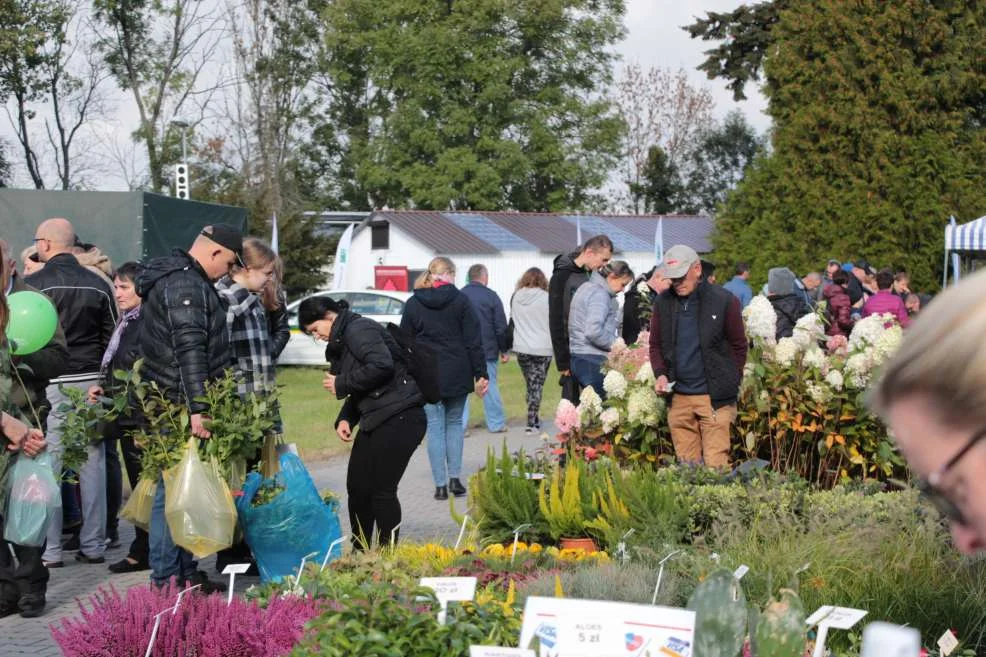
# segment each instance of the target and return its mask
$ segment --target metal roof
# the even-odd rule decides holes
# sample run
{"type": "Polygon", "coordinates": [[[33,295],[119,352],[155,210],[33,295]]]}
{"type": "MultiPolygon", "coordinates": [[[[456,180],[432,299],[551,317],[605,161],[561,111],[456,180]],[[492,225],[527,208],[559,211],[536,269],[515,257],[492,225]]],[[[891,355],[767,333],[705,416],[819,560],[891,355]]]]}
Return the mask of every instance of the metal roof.
{"type": "MultiPolygon", "coordinates": [[[[538,251],[546,253],[570,252],[577,248],[577,225],[581,224],[583,241],[599,233],[607,234],[614,242],[617,252],[652,252],[660,215],[586,215],[504,212],[467,212],[445,213],[434,211],[384,211],[373,212],[369,221],[388,221],[417,241],[441,254],[494,254],[503,251],[538,251]]],[[[664,248],[680,243],[690,246],[701,254],[711,251],[710,237],[715,223],[711,217],[683,215],[663,215],[664,248]]]]}

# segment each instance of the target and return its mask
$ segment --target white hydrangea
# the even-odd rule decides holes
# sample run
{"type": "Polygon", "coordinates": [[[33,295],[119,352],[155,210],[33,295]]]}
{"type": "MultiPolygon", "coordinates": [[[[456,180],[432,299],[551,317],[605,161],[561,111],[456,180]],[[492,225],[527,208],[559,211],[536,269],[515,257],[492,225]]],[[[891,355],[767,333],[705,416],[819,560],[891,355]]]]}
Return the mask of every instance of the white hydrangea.
{"type": "Polygon", "coordinates": [[[603,385],[604,390],[609,398],[619,399],[623,399],[627,391],[627,382],[624,376],[619,371],[614,369],[609,371],[604,378],[603,385]]]}
{"type": "Polygon", "coordinates": [[[600,414],[600,420],[602,424],[602,428],[605,433],[610,433],[619,427],[621,418],[618,409],[614,408],[607,408],[600,414]]]}
{"type": "Polygon", "coordinates": [[[591,426],[602,412],[602,400],[591,386],[583,389],[580,395],[580,402],[578,407],[579,413],[580,423],[583,428],[591,426]]]}
{"type": "Polygon", "coordinates": [[[768,344],[774,344],[776,337],[776,313],[769,301],[766,297],[759,295],[754,297],[743,311],[743,318],[745,322],[747,335],[752,339],[758,339],[768,344]]]}
{"type": "Polygon", "coordinates": [[[883,314],[879,315],[872,315],[856,322],[849,337],[848,346],[850,352],[866,347],[875,345],[879,338],[885,331],[885,325],[894,321],[893,316],[888,314],[883,314]]]}
{"type": "Polygon", "coordinates": [[[830,389],[826,386],[822,384],[814,382],[810,382],[806,384],[806,391],[809,397],[817,404],[827,404],[830,398],[830,389]]]}
{"type": "Polygon", "coordinates": [[[865,353],[856,353],[849,357],[845,366],[845,374],[846,382],[851,388],[860,389],[864,389],[869,384],[872,367],[872,362],[870,356],[865,353]]]}
{"type": "Polygon", "coordinates": [[[611,346],[611,352],[621,352],[629,349],[622,337],[617,337],[614,341],[611,346]]]}
{"type": "Polygon", "coordinates": [[[825,353],[816,345],[814,345],[805,352],[803,359],[803,364],[808,367],[812,367],[821,370],[827,363],[827,358],[825,353]]]}
{"type": "Polygon", "coordinates": [[[802,349],[806,349],[825,337],[825,328],[818,314],[814,313],[810,313],[799,318],[794,327],[792,336],[802,349]]]}
{"type": "Polygon", "coordinates": [[[889,328],[886,328],[873,345],[873,350],[872,354],[875,362],[881,364],[890,358],[899,348],[903,335],[903,330],[899,325],[895,324],[889,328]]]}
{"type": "Polygon", "coordinates": [[[651,289],[646,280],[639,283],[636,288],[639,295],[646,298],[650,295],[651,289]]]}
{"type": "Polygon", "coordinates": [[[800,351],[800,345],[792,338],[785,337],[778,341],[774,351],[774,360],[782,366],[786,367],[793,364],[800,351]]]}
{"type": "Polygon", "coordinates": [[[844,384],[843,376],[841,372],[833,368],[825,377],[825,381],[836,391],[841,391],[844,384]]]}
{"type": "Polygon", "coordinates": [[[744,366],[743,373],[743,378],[746,379],[754,376],[756,367],[753,362],[747,361],[744,366]]]}
{"type": "Polygon", "coordinates": [[[639,383],[650,384],[654,384],[656,380],[650,361],[643,363],[635,376],[634,380],[639,383]]]}
{"type": "Polygon", "coordinates": [[[660,421],[662,408],[661,402],[653,388],[641,386],[632,389],[629,395],[627,410],[629,423],[637,423],[652,427],[657,427],[660,421]]]}

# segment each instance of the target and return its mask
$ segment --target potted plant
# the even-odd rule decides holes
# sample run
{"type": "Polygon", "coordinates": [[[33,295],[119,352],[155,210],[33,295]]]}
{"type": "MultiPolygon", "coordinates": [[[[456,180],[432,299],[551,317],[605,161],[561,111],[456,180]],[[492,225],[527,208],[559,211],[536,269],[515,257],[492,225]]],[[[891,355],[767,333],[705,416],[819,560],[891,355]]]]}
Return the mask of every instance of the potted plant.
{"type": "Polygon", "coordinates": [[[473,476],[470,487],[470,515],[478,520],[480,533],[488,540],[494,542],[512,542],[516,527],[526,527],[521,534],[535,540],[545,534],[544,521],[539,512],[537,488],[531,483],[532,475],[527,457],[522,453],[517,457],[511,456],[504,442],[500,458],[496,458],[492,447],[488,452],[487,465],[473,476]]]}
{"type": "Polygon", "coordinates": [[[598,551],[598,546],[587,530],[587,523],[594,520],[594,515],[584,502],[586,498],[581,489],[584,471],[580,461],[573,458],[566,467],[555,469],[550,480],[542,481],[538,495],[539,508],[547,524],[549,533],[562,549],[577,549],[589,552],[598,551]]]}

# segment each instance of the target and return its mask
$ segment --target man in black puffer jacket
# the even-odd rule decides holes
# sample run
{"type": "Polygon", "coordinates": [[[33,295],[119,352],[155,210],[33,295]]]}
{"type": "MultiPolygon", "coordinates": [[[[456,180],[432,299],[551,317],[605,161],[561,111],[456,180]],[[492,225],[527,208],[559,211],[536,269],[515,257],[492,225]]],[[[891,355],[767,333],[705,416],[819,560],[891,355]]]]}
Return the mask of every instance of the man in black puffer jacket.
{"type": "MultiPolygon", "coordinates": [[[[241,262],[242,234],[235,227],[224,224],[204,228],[187,253],[177,248],[171,256],[154,259],[147,264],[136,280],[137,293],[142,297],[142,332],[139,346],[144,359],[142,374],[144,378],[157,383],[169,397],[188,406],[192,433],[202,439],[212,436],[204,425],[208,409],[195,399],[203,395],[207,381],[221,377],[232,361],[226,325],[226,309],[213,285],[214,281],[227,274],[234,263],[241,262]]],[[[181,581],[202,584],[204,575],[196,571],[197,565],[190,554],[174,545],[164,515],[165,500],[164,487],[159,478],[149,531],[151,576],[154,583],[164,585],[173,575],[181,581]]]]}

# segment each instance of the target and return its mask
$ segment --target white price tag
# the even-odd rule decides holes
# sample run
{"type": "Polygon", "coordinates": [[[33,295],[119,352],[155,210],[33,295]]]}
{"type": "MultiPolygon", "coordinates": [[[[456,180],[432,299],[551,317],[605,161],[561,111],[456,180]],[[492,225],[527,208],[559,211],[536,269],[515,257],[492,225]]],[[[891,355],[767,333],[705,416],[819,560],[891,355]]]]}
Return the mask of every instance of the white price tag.
{"type": "Polygon", "coordinates": [[[534,651],[527,649],[486,646],[470,646],[470,657],[535,657],[534,651]]]}
{"type": "Polygon", "coordinates": [[[740,580],[749,572],[750,568],[746,565],[741,565],[736,569],[734,573],[734,577],[738,580],[740,580]]]}
{"type": "Polygon", "coordinates": [[[825,625],[833,629],[839,629],[846,630],[850,629],[866,616],[868,612],[864,610],[830,606],[822,606],[805,621],[809,627],[817,625],[825,625]]]}
{"type": "Polygon", "coordinates": [[[666,657],[691,657],[694,640],[695,615],[693,611],[674,608],[603,601],[529,597],[525,607],[520,645],[527,647],[536,636],[541,646],[540,657],[559,655],[566,657],[641,657],[648,654],[666,657]]]}
{"type": "Polygon", "coordinates": [[[445,603],[451,601],[468,601],[474,599],[477,582],[477,577],[423,577],[420,581],[420,586],[432,589],[440,602],[445,603]]]}
{"type": "Polygon", "coordinates": [[[959,643],[957,637],[953,634],[951,630],[948,630],[938,639],[937,643],[942,657],[947,657],[958,647],[959,643]]]}

